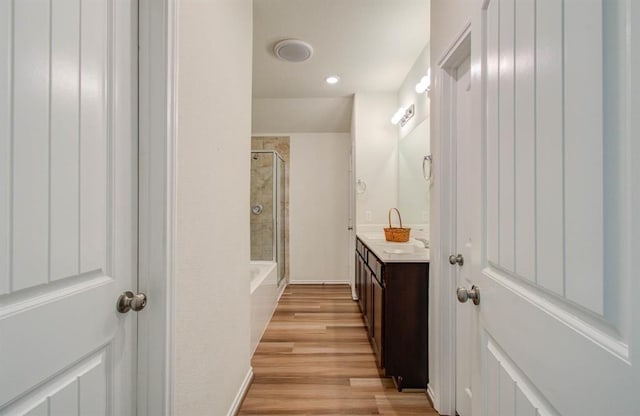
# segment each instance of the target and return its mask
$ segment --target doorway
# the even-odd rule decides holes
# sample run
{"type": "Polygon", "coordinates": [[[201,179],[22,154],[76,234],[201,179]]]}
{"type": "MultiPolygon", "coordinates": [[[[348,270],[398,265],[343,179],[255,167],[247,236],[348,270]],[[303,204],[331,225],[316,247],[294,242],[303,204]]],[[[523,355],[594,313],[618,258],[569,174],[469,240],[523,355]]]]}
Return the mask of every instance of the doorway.
{"type": "MultiPolygon", "coordinates": [[[[470,272],[469,267],[465,268],[464,259],[471,259],[470,250],[473,243],[469,235],[469,229],[471,222],[469,211],[471,207],[469,199],[470,194],[468,177],[472,172],[467,171],[472,164],[469,160],[470,120],[471,113],[470,84],[470,58],[468,55],[452,72],[454,83],[453,127],[454,131],[452,147],[454,151],[453,159],[455,176],[450,178],[454,198],[455,214],[454,250],[449,262],[454,269],[456,287],[464,289],[471,286],[470,272]]],[[[456,384],[456,412],[461,416],[471,416],[471,358],[473,351],[473,346],[471,340],[471,330],[472,309],[461,303],[456,303],[455,323],[456,349],[456,384]]]]}
{"type": "Polygon", "coordinates": [[[438,247],[439,251],[436,255],[439,261],[433,272],[442,276],[441,282],[434,282],[434,291],[439,299],[436,314],[441,316],[434,328],[441,340],[434,350],[439,359],[435,365],[442,381],[452,387],[440,394],[440,413],[445,414],[467,416],[471,415],[471,388],[474,346],[475,338],[473,334],[473,304],[461,304],[456,301],[456,288],[470,289],[471,264],[479,248],[478,242],[471,238],[475,224],[472,218],[474,207],[470,205],[478,191],[471,186],[473,182],[469,180],[477,164],[477,144],[472,141],[472,100],[470,59],[471,55],[471,36],[470,25],[466,25],[439,63],[438,78],[440,85],[440,140],[437,144],[436,162],[441,179],[435,184],[440,213],[438,247]]]}

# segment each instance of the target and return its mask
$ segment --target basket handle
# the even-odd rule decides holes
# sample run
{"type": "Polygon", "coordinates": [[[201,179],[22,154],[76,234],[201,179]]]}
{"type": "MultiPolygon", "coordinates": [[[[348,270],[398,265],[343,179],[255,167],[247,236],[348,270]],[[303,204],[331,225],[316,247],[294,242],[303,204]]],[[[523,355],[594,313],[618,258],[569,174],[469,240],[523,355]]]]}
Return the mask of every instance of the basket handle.
{"type": "Polygon", "coordinates": [[[388,213],[389,227],[389,228],[393,228],[391,224],[391,212],[395,210],[396,214],[397,213],[399,219],[400,227],[398,228],[403,228],[402,225],[402,221],[400,213],[398,209],[396,208],[390,208],[388,213]]]}

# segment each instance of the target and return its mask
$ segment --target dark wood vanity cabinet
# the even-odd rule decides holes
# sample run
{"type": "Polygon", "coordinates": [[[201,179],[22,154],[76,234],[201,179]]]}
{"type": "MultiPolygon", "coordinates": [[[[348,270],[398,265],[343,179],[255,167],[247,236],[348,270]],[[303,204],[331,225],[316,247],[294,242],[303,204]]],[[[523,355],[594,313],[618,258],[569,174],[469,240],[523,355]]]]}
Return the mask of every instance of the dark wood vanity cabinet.
{"type": "Polygon", "coordinates": [[[356,244],[356,276],[355,281],[359,304],[370,339],[379,366],[384,369],[385,375],[393,377],[399,388],[426,388],[428,380],[428,263],[396,262],[383,262],[358,238],[356,244]]]}

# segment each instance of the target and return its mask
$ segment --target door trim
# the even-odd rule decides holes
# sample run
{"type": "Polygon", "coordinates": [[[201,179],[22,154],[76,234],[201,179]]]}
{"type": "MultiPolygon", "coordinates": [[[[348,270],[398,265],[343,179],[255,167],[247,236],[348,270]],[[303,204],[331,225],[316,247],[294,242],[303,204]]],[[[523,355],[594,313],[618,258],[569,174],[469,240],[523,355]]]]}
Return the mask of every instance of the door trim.
{"type": "Polygon", "coordinates": [[[149,302],[145,310],[138,314],[138,349],[137,412],[138,416],[167,415],[173,414],[174,322],[173,312],[174,296],[174,263],[176,212],[175,178],[176,174],[176,136],[175,132],[177,108],[176,96],[177,62],[177,12],[178,0],[139,0],[139,147],[139,273],[138,290],[148,294],[149,302]]]}
{"type": "Polygon", "coordinates": [[[456,387],[455,378],[456,373],[455,354],[456,339],[455,328],[455,296],[456,284],[454,270],[448,263],[448,257],[455,249],[455,237],[456,233],[455,214],[450,211],[456,206],[454,182],[456,165],[456,157],[455,148],[452,144],[455,139],[453,111],[455,104],[455,82],[453,70],[467,58],[471,56],[471,22],[468,22],[455,38],[451,45],[438,61],[436,87],[439,112],[438,122],[437,146],[438,152],[434,166],[435,183],[433,204],[436,208],[431,223],[437,223],[439,229],[435,238],[436,244],[430,269],[432,274],[439,277],[430,279],[432,283],[434,296],[432,296],[435,328],[431,331],[437,342],[431,345],[430,355],[435,358],[435,365],[429,367],[435,369],[435,374],[430,375],[430,380],[437,380],[438,388],[436,392],[429,385],[428,392],[437,410],[444,415],[455,415],[456,403],[455,391],[456,387]]]}

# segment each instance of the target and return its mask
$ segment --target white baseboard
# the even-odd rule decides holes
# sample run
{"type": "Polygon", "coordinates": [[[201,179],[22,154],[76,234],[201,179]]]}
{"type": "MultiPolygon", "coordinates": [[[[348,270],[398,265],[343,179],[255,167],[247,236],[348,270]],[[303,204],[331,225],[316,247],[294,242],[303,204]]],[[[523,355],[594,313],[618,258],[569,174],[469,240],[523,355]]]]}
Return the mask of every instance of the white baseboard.
{"type": "MultiPolygon", "coordinates": [[[[286,288],[286,286],[290,283],[286,283],[282,285],[281,286],[278,290],[278,293],[276,301],[276,306],[282,296],[286,288]]],[[[275,309],[274,310],[275,312],[275,309]]]]}
{"type": "Polygon", "coordinates": [[[307,284],[320,285],[324,284],[329,285],[349,285],[351,284],[347,281],[342,280],[338,281],[324,280],[290,280],[289,284],[298,284],[302,285],[307,284]]]}
{"type": "Polygon", "coordinates": [[[438,401],[436,400],[436,396],[430,385],[428,383],[427,387],[426,392],[430,400],[432,405],[436,411],[440,411],[437,409],[440,407],[438,401]]]}
{"type": "Polygon", "coordinates": [[[239,411],[243,401],[250,387],[253,380],[254,375],[252,367],[249,367],[247,374],[232,404],[232,405],[227,414],[227,416],[235,416],[239,411]]]}

